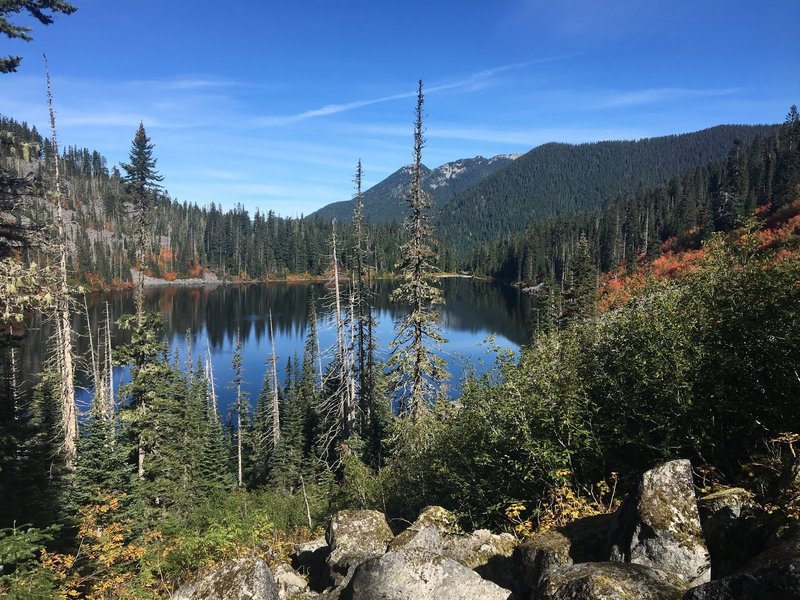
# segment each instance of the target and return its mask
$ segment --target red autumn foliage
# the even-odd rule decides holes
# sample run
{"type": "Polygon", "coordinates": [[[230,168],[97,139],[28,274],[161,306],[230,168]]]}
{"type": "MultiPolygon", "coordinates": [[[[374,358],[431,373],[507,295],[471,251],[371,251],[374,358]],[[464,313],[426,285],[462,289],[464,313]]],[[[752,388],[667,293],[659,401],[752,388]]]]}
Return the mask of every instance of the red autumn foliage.
{"type": "Polygon", "coordinates": [[[194,278],[198,278],[202,277],[203,273],[203,269],[202,267],[195,258],[191,258],[188,262],[187,272],[190,277],[194,278]]]}
{"type": "Polygon", "coordinates": [[[654,260],[651,264],[651,274],[657,279],[667,279],[697,270],[699,267],[698,263],[706,254],[704,249],[674,253],[670,251],[663,254],[654,260]]]}

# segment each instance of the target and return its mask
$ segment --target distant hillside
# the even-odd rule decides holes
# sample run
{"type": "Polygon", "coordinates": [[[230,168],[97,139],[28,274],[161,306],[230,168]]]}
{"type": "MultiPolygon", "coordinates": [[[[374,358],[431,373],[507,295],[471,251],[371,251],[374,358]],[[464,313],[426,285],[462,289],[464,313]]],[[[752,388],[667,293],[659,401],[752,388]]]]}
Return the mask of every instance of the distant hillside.
{"type": "MultiPolygon", "coordinates": [[[[469,159],[462,159],[445,164],[433,170],[423,166],[423,186],[431,195],[437,209],[488,176],[511,163],[519,155],[500,155],[489,159],[480,156],[469,159]]],[[[407,191],[411,180],[411,170],[409,166],[405,166],[374,186],[364,192],[364,216],[374,224],[400,220],[404,217],[403,198],[407,191]]],[[[309,216],[328,220],[335,218],[340,221],[351,221],[353,212],[353,199],[329,204],[309,216]]]]}
{"type": "Polygon", "coordinates": [[[640,185],[649,186],[682,175],[689,169],[725,158],[736,139],[748,146],[758,136],[769,136],[777,126],[722,125],[693,133],[645,139],[637,141],[612,141],[574,145],[550,143],[536,148],[474,185],[443,205],[438,214],[437,230],[450,239],[452,244],[463,249],[475,241],[483,241],[522,231],[532,221],[599,207],[609,198],[634,193],[640,185]]]}

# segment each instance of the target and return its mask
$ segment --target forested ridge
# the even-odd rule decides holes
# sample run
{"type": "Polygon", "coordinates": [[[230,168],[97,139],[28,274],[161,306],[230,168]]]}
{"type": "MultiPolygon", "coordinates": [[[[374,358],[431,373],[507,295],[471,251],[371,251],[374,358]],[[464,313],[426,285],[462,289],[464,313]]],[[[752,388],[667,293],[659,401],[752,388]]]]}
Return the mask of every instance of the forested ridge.
{"type": "Polygon", "coordinates": [[[537,147],[450,201],[438,213],[438,226],[448,241],[462,249],[471,247],[475,241],[483,241],[521,231],[529,223],[557,216],[567,217],[576,212],[598,208],[609,198],[633,193],[642,186],[649,187],[669,178],[682,176],[689,168],[701,166],[724,157],[736,139],[747,145],[759,136],[768,136],[775,128],[770,126],[743,126],[722,125],[698,132],[630,141],[611,141],[575,145],[552,143],[537,147]]]}
{"type": "Polygon", "coordinates": [[[162,340],[159,316],[141,312],[96,324],[88,357],[93,389],[92,405],[70,434],[64,419],[64,332],[57,335],[33,395],[20,394],[15,363],[17,325],[31,309],[57,317],[67,304],[50,305],[46,280],[22,300],[12,295],[32,280],[24,271],[3,284],[1,480],[3,568],[0,585],[10,597],[165,598],[197,568],[245,554],[283,560],[292,542],[308,538],[338,508],[376,508],[408,521],[425,505],[437,504],[454,511],[467,525],[503,528],[523,537],[578,516],[611,510],[614,494],[627,490],[636,474],[665,458],[690,457],[708,489],[735,484],[749,486],[760,503],[789,517],[798,512],[797,497],[776,504],[773,481],[800,426],[796,366],[800,361],[800,117],[793,106],[782,126],[749,144],[733,143],[722,160],[608,201],[600,210],[534,223],[525,235],[484,246],[470,257],[473,270],[525,280],[537,297],[531,339],[518,358],[501,351],[491,372],[468,379],[456,403],[440,394],[441,366],[427,354],[439,335],[430,309],[441,297],[433,281],[435,249],[429,215],[431,200],[422,189],[422,87],[419,83],[414,163],[406,209],[412,217],[404,226],[368,227],[364,219],[359,163],[352,224],[346,227],[181,204],[161,192],[151,144],[142,124],[131,148],[131,162],[110,170],[98,153],[67,148],[56,180],[53,142],[7,120],[4,213],[14,215],[3,235],[3,264],[37,264],[64,274],[56,259],[71,252],[28,238],[38,217],[46,230],[54,212],[41,198],[55,188],[75,235],[71,277],[129,280],[131,265],[174,277],[207,268],[240,279],[302,272],[327,274],[336,317],[337,343],[333,360],[321,369],[316,326],[310,327],[303,355],[290,360],[285,381],[278,381],[275,359],[268,356],[260,394],[252,400],[241,393],[241,348],[233,355],[235,400],[230,414],[219,413],[214,380],[202,350],[186,345],[191,362],[179,365],[162,340]],[[398,301],[410,306],[387,365],[378,363],[371,334],[373,272],[392,270],[402,256],[398,301]],[[129,368],[131,381],[116,391],[109,376],[113,366],[129,368]],[[129,241],[144,232],[156,250],[139,256],[129,241]],[[131,341],[112,349],[111,339],[119,330],[131,341]],[[135,206],[145,206],[148,220],[131,219],[135,206]],[[145,184],[134,198],[134,174],[145,184]]]}
{"type": "MultiPolygon", "coordinates": [[[[328,245],[331,233],[331,222],[318,218],[286,218],[257,210],[252,214],[240,204],[228,211],[214,204],[204,207],[172,199],[165,189],[156,196],[149,235],[152,256],[148,262],[147,274],[168,280],[202,276],[205,270],[213,271],[221,280],[236,281],[284,278],[288,275],[322,276],[329,266],[328,245]]],[[[67,146],[61,153],[64,206],[69,216],[72,272],[86,287],[125,287],[131,283],[131,268],[136,266],[133,238],[134,226],[122,176],[117,166],[108,166],[105,157],[95,150],[67,146]]],[[[9,168],[18,174],[37,174],[30,194],[42,198],[44,189],[52,183],[53,154],[50,140],[25,124],[0,115],[0,159],[9,161],[9,168]]],[[[375,268],[384,274],[392,271],[398,259],[397,249],[400,242],[399,223],[369,227],[368,242],[375,268]]],[[[37,217],[31,211],[49,211],[48,203],[43,201],[25,206],[27,214],[20,213],[17,218],[37,217]]],[[[344,245],[352,242],[351,224],[338,225],[344,245]]]]}
{"type": "Polygon", "coordinates": [[[585,235],[592,260],[600,272],[614,271],[620,264],[635,270],[637,261],[654,258],[663,252],[680,248],[699,248],[702,242],[715,232],[731,230],[755,210],[768,204],[773,210],[792,200],[792,183],[796,177],[797,168],[791,132],[796,128],[797,113],[791,111],[783,128],[773,129],[766,135],[758,135],[748,144],[739,139],[732,142],[724,158],[687,169],[682,176],[667,178],[652,186],[639,185],[636,190],[607,197],[600,207],[563,216],[531,221],[524,233],[511,235],[483,244],[473,251],[464,268],[508,280],[537,284],[549,278],[560,281],[569,275],[580,237],[585,235]]]}

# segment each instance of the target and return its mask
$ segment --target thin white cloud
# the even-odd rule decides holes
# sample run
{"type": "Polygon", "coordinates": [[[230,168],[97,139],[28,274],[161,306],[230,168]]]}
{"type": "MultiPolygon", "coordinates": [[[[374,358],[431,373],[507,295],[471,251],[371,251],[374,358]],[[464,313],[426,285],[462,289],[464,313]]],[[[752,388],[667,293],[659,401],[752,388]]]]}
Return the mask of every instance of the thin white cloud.
{"type": "Polygon", "coordinates": [[[635,90],[610,94],[595,105],[596,108],[612,108],[636,106],[669,102],[679,100],[729,96],[742,91],[736,88],[714,89],[663,88],[653,88],[651,89],[635,90]]]}
{"type": "MultiPolygon", "coordinates": [[[[417,91],[409,91],[372,99],[360,100],[337,104],[329,104],[317,109],[312,109],[291,115],[267,116],[255,119],[254,125],[262,127],[270,127],[286,125],[314,118],[332,115],[368,106],[416,96],[417,91]]],[[[465,78],[453,82],[443,83],[426,88],[425,92],[429,94],[438,92],[458,90],[469,91],[476,91],[487,86],[495,75],[508,71],[523,68],[534,64],[566,59],[576,55],[570,54],[543,58],[500,66],[474,73],[465,78]]]]}
{"type": "MultiPolygon", "coordinates": [[[[529,149],[537,145],[553,141],[568,143],[580,143],[607,140],[627,140],[647,137],[650,133],[639,129],[611,128],[510,128],[439,126],[434,125],[427,130],[426,135],[429,139],[449,139],[514,145],[529,149]]],[[[408,127],[398,126],[366,125],[364,130],[375,134],[408,137],[408,127]]]]}
{"type": "Polygon", "coordinates": [[[125,127],[130,128],[142,121],[153,127],[162,127],[166,125],[155,117],[140,114],[115,112],[103,113],[94,112],[84,113],[68,110],[62,111],[57,118],[59,126],[87,126],[110,127],[125,127]]]}

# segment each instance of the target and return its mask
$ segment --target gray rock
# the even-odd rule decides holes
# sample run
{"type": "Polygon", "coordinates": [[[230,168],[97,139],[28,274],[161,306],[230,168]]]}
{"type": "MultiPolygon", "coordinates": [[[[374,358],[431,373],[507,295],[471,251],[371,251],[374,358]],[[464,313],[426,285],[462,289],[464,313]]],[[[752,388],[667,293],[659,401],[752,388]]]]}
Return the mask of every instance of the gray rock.
{"type": "Polygon", "coordinates": [[[710,581],[710,558],[703,536],[692,479],[691,465],[688,460],[676,460],[664,464],[644,473],[636,488],[625,500],[615,515],[609,535],[609,561],[628,562],[671,572],[696,585],[710,581]]]}
{"type": "Polygon", "coordinates": [[[573,565],[573,560],[570,555],[571,543],[569,539],[560,532],[555,530],[550,530],[527,539],[517,546],[513,554],[515,568],[519,574],[517,584],[520,590],[530,591],[538,588],[545,576],[558,569],[573,565]]]}
{"type": "Polygon", "coordinates": [[[343,585],[352,574],[354,568],[366,560],[384,554],[389,543],[394,537],[383,514],[373,510],[344,510],[333,515],[326,532],[326,539],[331,551],[326,561],[329,569],[330,579],[334,587],[343,585]]]}
{"type": "Polygon", "coordinates": [[[489,580],[505,588],[513,588],[515,583],[513,553],[518,543],[516,539],[508,533],[494,534],[487,530],[478,530],[470,534],[456,535],[448,535],[444,537],[442,553],[444,557],[450,558],[475,571],[485,579],[489,580]]]}
{"type": "Polygon", "coordinates": [[[254,558],[244,558],[227,562],[217,566],[207,573],[186,584],[178,589],[172,596],[173,600],[279,600],[278,590],[270,568],[262,559],[254,558]]]}
{"type": "Polygon", "coordinates": [[[556,570],[545,576],[539,587],[538,595],[532,596],[538,600],[680,600],[688,585],[685,581],[673,574],[642,565],[619,563],[583,563],[556,570]]]}
{"type": "Polygon", "coordinates": [[[402,600],[509,600],[511,592],[483,579],[473,571],[455,561],[421,549],[405,549],[397,551],[391,551],[380,557],[372,559],[357,567],[349,583],[340,596],[341,600],[377,600],[381,599],[402,600]]]}
{"type": "Polygon", "coordinates": [[[742,488],[730,488],[713,493],[698,500],[698,508],[705,540],[711,557],[711,579],[718,579],[733,573],[763,550],[771,529],[766,522],[769,518],[752,502],[752,494],[742,488]]]}
{"type": "Polygon", "coordinates": [[[420,548],[435,553],[442,553],[443,549],[443,545],[442,538],[437,528],[433,526],[427,526],[417,531],[413,531],[407,530],[393,539],[389,545],[389,550],[397,550],[403,548],[420,548]]]}
{"type": "Polygon", "coordinates": [[[307,580],[293,569],[290,565],[282,563],[275,566],[273,570],[273,574],[278,590],[278,596],[280,600],[287,600],[291,598],[295,598],[302,594],[308,594],[309,588],[307,580]]]}
{"type": "Polygon", "coordinates": [[[414,536],[420,531],[428,527],[432,527],[436,529],[441,536],[461,533],[457,520],[454,514],[439,506],[428,506],[421,511],[417,519],[404,531],[398,534],[393,542],[396,547],[402,547],[408,539],[414,536]]]}
{"type": "Polygon", "coordinates": [[[738,572],[691,589],[684,595],[684,600],[797,600],[800,596],[800,536],[793,540],[784,542],[770,548],[757,556],[738,572]]]}
{"type": "Polygon", "coordinates": [[[538,587],[543,576],[559,568],[585,562],[597,562],[603,560],[612,515],[604,514],[576,520],[565,526],[535,535],[525,540],[516,547],[513,554],[514,565],[518,575],[518,588],[523,591],[529,591],[538,587]]]}

